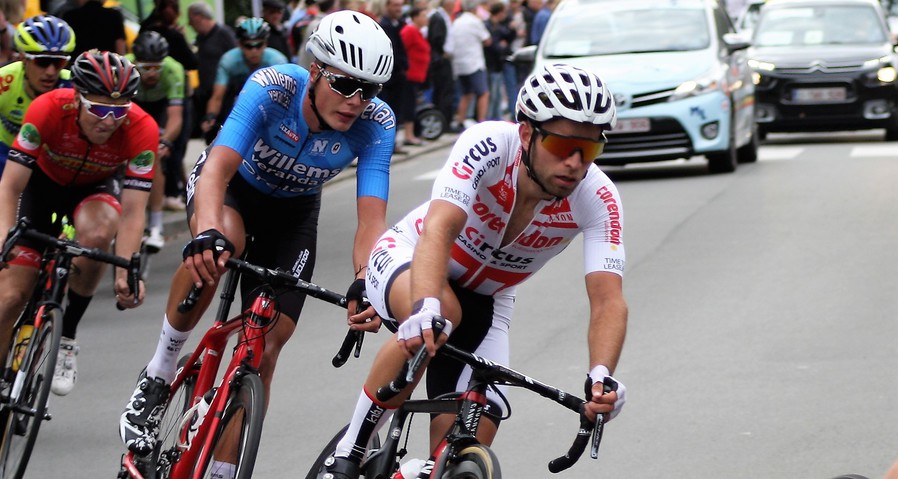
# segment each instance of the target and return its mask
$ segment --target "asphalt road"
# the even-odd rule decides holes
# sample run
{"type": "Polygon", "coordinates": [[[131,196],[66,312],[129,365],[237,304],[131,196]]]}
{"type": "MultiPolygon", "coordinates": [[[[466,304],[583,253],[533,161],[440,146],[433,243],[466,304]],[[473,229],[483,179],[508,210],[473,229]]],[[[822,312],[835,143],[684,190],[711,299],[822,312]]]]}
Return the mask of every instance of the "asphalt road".
{"type": "MultiPolygon", "coordinates": [[[[827,479],[850,471],[878,479],[898,456],[898,422],[896,368],[898,229],[898,149],[875,134],[820,135],[773,135],[761,150],[761,159],[729,175],[707,175],[702,159],[608,170],[623,194],[628,259],[625,288],[630,307],[629,333],[617,377],[627,385],[630,399],[621,415],[607,426],[599,461],[585,458],[561,478],[788,478],[827,479]]],[[[51,397],[53,420],[43,426],[27,477],[114,477],[122,448],[117,437],[117,421],[139,371],[151,356],[158,334],[170,276],[184,237],[175,238],[153,261],[147,305],[121,314],[114,309],[109,288],[102,288],[80,328],[79,384],[68,398],[51,397]]],[[[297,332],[282,354],[266,424],[256,478],[301,477],[333,431],[348,420],[368,365],[385,333],[368,338],[361,358],[335,370],[329,363],[343,335],[343,312],[332,306],[310,299],[297,332]]],[[[568,391],[579,392],[586,369],[586,312],[580,243],[576,243],[520,289],[512,336],[512,367],[568,391]]],[[[576,416],[541,398],[516,390],[512,393],[513,417],[504,424],[495,445],[506,478],[533,479],[549,477],[545,463],[566,450],[576,430],[576,416]]],[[[354,181],[344,181],[326,188],[315,282],[342,292],[352,273],[348,255],[354,226],[354,181]]],[[[390,214],[391,221],[428,195],[432,173],[446,157],[440,151],[394,166],[390,214]]]]}

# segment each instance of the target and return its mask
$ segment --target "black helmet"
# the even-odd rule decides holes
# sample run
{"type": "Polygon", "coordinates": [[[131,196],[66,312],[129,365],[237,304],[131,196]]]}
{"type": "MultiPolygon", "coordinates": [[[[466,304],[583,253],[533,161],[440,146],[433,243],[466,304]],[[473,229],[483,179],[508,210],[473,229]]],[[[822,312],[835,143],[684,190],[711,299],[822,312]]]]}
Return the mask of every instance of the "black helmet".
{"type": "Polygon", "coordinates": [[[155,31],[144,31],[136,38],[132,46],[134,56],[137,61],[154,62],[160,62],[168,55],[169,47],[168,41],[159,33],[155,31]]]}
{"type": "Polygon", "coordinates": [[[132,63],[124,57],[112,52],[93,50],[89,50],[78,56],[71,67],[73,86],[82,93],[91,93],[116,98],[123,97],[130,98],[136,94],[140,81],[139,73],[132,63]]]}

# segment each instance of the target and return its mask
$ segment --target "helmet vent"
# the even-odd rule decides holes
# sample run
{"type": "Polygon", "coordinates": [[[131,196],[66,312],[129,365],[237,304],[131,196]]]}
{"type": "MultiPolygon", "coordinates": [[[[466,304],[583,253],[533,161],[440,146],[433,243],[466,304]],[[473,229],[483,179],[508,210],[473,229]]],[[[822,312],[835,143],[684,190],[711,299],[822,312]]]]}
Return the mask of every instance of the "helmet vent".
{"type": "Polygon", "coordinates": [[[347,64],[360,69],[363,67],[362,51],[353,44],[340,40],[340,47],[343,59],[347,64]]]}

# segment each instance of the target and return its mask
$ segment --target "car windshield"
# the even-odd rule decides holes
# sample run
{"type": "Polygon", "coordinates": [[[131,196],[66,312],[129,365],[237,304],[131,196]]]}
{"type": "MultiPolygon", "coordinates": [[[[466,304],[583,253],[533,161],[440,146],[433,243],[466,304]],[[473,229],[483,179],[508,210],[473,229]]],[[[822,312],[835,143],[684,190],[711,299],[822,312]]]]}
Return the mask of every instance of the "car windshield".
{"type": "Polygon", "coordinates": [[[553,21],[553,26],[546,34],[544,53],[547,58],[555,58],[632,53],[700,50],[710,47],[710,34],[705,10],[698,8],[674,8],[664,7],[648,9],[643,6],[627,10],[608,10],[596,8],[582,9],[564,9],[553,21]]]}
{"type": "Polygon", "coordinates": [[[868,6],[828,5],[830,6],[799,6],[786,8],[768,9],[761,18],[755,29],[753,45],[761,47],[784,46],[832,45],[839,44],[881,44],[888,41],[887,34],[874,9],[868,6]]]}

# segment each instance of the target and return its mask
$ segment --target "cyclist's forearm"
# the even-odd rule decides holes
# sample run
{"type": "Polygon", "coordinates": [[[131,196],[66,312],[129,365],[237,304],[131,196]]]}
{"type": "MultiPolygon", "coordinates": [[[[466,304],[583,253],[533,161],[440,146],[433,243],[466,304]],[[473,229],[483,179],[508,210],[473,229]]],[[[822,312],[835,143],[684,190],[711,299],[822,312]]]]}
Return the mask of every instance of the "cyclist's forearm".
{"type": "Polygon", "coordinates": [[[169,142],[174,143],[180,135],[183,123],[183,107],[179,105],[167,107],[167,111],[166,112],[167,118],[165,126],[164,133],[161,138],[169,142]]]}
{"type": "Polygon", "coordinates": [[[613,373],[618,363],[624,342],[627,326],[628,309],[622,293],[621,278],[613,273],[600,272],[587,275],[587,289],[590,299],[590,320],[588,332],[588,345],[589,349],[590,369],[601,364],[606,367],[613,373]]]}
{"type": "MultiPolygon", "coordinates": [[[[148,192],[130,189],[124,189],[122,193],[122,214],[119,227],[116,233],[115,254],[124,258],[129,258],[134,253],[139,251],[145,224],[145,210],[149,196],[148,192]]],[[[117,270],[117,274],[126,274],[124,270],[117,270]]]]}
{"type": "Polygon", "coordinates": [[[387,205],[384,200],[374,197],[362,197],[357,200],[358,214],[358,225],[354,241],[352,257],[353,257],[353,268],[356,278],[364,278],[369,256],[377,240],[387,227],[385,218],[387,205]]]}
{"type": "Polygon", "coordinates": [[[194,198],[195,205],[196,227],[195,234],[211,229],[216,229],[223,233],[223,209],[225,192],[228,184],[242,161],[241,155],[229,147],[221,146],[214,146],[210,152],[197,183],[194,198]]]}

